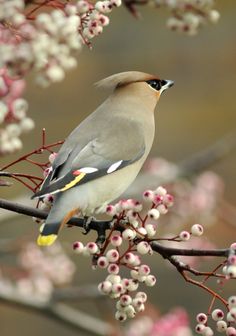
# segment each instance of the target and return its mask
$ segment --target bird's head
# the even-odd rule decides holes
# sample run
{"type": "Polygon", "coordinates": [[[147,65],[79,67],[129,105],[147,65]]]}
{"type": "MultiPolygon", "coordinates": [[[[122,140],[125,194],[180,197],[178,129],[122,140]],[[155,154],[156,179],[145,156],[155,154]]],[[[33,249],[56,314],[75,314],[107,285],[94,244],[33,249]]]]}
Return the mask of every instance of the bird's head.
{"type": "Polygon", "coordinates": [[[155,107],[156,104],[159,99],[162,92],[171,87],[175,83],[171,80],[161,79],[156,76],[141,72],[135,71],[129,71],[116,74],[108,77],[96,83],[99,87],[108,88],[112,89],[115,93],[129,96],[133,96],[146,101],[151,104],[155,107]]]}

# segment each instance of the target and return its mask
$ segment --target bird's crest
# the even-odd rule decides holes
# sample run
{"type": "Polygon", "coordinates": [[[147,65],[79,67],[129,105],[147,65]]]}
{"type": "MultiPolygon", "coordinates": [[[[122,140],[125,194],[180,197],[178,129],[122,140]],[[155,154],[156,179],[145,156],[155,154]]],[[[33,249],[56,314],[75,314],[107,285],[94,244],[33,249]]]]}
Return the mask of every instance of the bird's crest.
{"type": "Polygon", "coordinates": [[[153,75],[137,71],[127,71],[129,72],[124,72],[113,75],[101,80],[94,84],[97,86],[103,88],[113,89],[113,90],[117,87],[129,84],[135,82],[140,82],[158,78],[157,76],[153,76],[153,75]]]}

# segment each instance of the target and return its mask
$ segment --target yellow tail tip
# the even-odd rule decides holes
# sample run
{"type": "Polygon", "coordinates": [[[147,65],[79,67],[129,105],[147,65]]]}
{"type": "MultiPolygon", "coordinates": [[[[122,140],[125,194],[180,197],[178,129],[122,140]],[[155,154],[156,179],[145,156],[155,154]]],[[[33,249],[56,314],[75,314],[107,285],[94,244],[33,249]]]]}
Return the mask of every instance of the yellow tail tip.
{"type": "Polygon", "coordinates": [[[57,235],[55,234],[52,234],[48,235],[39,235],[37,240],[37,244],[40,246],[49,246],[53,244],[57,238],[57,235]]]}

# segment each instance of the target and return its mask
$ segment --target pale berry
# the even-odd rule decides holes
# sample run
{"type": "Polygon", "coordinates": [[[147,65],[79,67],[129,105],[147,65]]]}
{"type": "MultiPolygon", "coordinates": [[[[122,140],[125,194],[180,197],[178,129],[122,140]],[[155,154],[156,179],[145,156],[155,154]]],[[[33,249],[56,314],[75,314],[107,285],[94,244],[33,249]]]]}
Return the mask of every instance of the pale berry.
{"type": "Polygon", "coordinates": [[[133,240],[136,236],[136,232],[134,230],[130,229],[125,229],[122,233],[122,235],[123,239],[128,240],[133,240]]]}
{"type": "Polygon", "coordinates": [[[229,336],[236,336],[236,329],[233,327],[228,327],[226,331],[226,335],[229,336]]]}
{"type": "Polygon", "coordinates": [[[208,319],[207,315],[203,313],[199,313],[196,317],[197,322],[201,324],[205,324],[206,323],[208,319]]]}
{"type": "Polygon", "coordinates": [[[150,249],[150,247],[148,243],[144,241],[143,241],[137,244],[137,251],[141,254],[143,255],[148,253],[150,249]]]}
{"type": "Polygon", "coordinates": [[[216,321],[222,320],[224,317],[224,312],[220,309],[216,309],[214,310],[213,310],[211,315],[213,320],[216,321]]]}
{"type": "Polygon", "coordinates": [[[115,235],[111,237],[111,244],[116,247],[120,246],[122,243],[122,237],[119,235],[115,235]]]}
{"type": "Polygon", "coordinates": [[[131,296],[130,296],[126,294],[122,295],[121,294],[120,301],[121,305],[126,306],[130,305],[132,303],[132,299],[131,296]]]}
{"type": "Polygon", "coordinates": [[[121,322],[124,322],[127,318],[127,316],[125,312],[121,311],[117,311],[115,314],[116,321],[117,320],[121,322]]]}
{"type": "Polygon", "coordinates": [[[199,324],[196,325],[195,330],[198,334],[203,334],[204,329],[206,328],[204,324],[199,323],[199,324]]]}
{"type": "Polygon", "coordinates": [[[226,331],[227,327],[227,323],[225,321],[221,320],[219,321],[217,321],[216,325],[217,331],[222,333],[226,331]]]}
{"type": "Polygon", "coordinates": [[[160,216],[160,212],[156,209],[152,209],[148,211],[148,217],[154,220],[157,220],[160,216]]]}
{"type": "Polygon", "coordinates": [[[150,287],[154,286],[156,282],[156,279],[154,275],[148,275],[145,280],[145,284],[150,287]]]}
{"type": "Polygon", "coordinates": [[[188,241],[190,238],[190,233],[187,231],[182,231],[179,235],[180,240],[184,241],[188,241]]]}
{"type": "Polygon", "coordinates": [[[73,250],[77,253],[79,254],[83,252],[84,248],[84,247],[83,243],[82,243],[78,241],[76,242],[74,242],[73,245],[73,250]]]}
{"type": "Polygon", "coordinates": [[[86,247],[90,254],[95,254],[97,253],[99,249],[97,244],[93,242],[90,242],[86,244],[86,247]]]}
{"type": "Polygon", "coordinates": [[[109,262],[114,262],[118,261],[119,257],[119,254],[117,250],[113,249],[109,250],[108,250],[106,254],[106,257],[109,262]]]}
{"type": "Polygon", "coordinates": [[[200,236],[202,235],[204,231],[202,225],[198,224],[194,224],[191,228],[191,232],[193,236],[200,236]]]}
{"type": "Polygon", "coordinates": [[[109,263],[108,259],[104,256],[102,256],[98,258],[97,263],[98,266],[103,269],[108,267],[109,263]]]}
{"type": "Polygon", "coordinates": [[[116,274],[115,275],[119,273],[119,266],[116,264],[110,264],[108,267],[108,273],[112,274],[116,274]]]}

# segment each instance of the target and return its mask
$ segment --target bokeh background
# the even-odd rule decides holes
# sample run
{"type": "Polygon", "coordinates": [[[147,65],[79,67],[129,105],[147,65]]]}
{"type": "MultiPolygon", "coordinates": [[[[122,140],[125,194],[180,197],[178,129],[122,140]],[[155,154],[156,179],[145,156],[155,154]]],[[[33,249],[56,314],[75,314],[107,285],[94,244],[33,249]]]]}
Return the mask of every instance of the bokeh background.
{"type": "MultiPolygon", "coordinates": [[[[160,156],[174,162],[179,162],[193,153],[205,148],[236,128],[235,92],[236,84],[236,28],[235,17],[236,5],[235,0],[219,1],[215,4],[221,15],[218,25],[206,25],[197,36],[190,37],[172,32],[166,29],[165,24],[169,13],[163,9],[141,8],[142,20],[136,20],[122,7],[111,13],[111,22],[102,35],[94,39],[92,52],[85,47],[78,57],[78,68],[72,72],[68,73],[66,78],[62,83],[53,85],[45,90],[36,87],[32,78],[28,79],[26,97],[30,105],[30,116],[35,120],[36,128],[31,134],[24,137],[24,152],[30,151],[40,143],[41,128],[46,127],[48,143],[65,138],[71,130],[93,110],[107,96],[107,92],[94,88],[93,83],[113,73],[130,70],[138,70],[159,75],[160,77],[175,80],[175,86],[162,97],[156,113],[156,124],[157,132],[151,156],[160,156]]],[[[197,289],[185,284],[179,276],[168,268],[156,257],[151,263],[158,277],[158,283],[150,292],[151,301],[164,313],[172,306],[184,305],[192,315],[205,309],[210,298],[197,289]]],[[[73,336],[79,333],[40,316],[11,307],[0,305],[0,336],[9,336],[21,334],[39,336],[43,333],[50,334],[73,336]]],[[[210,167],[221,176],[225,183],[225,196],[231,203],[236,204],[236,155],[236,150],[222,160],[210,167]]],[[[29,233],[36,238],[37,229],[29,218],[20,216],[1,222],[0,237],[15,237],[29,233]]],[[[78,264],[77,284],[92,283],[103,278],[102,272],[91,273],[89,262],[82,257],[76,259],[78,264]]],[[[229,226],[222,227],[221,222],[207,233],[221,247],[233,240],[235,236],[235,227],[229,226]]],[[[22,186],[16,185],[0,192],[3,197],[13,198],[25,192],[22,186]]],[[[72,243],[75,234],[73,230],[73,234],[66,233],[60,238],[72,243]]],[[[91,302],[83,308],[96,310],[96,302],[91,302]]],[[[13,156],[1,160],[6,163],[17,156],[13,156]]]]}

